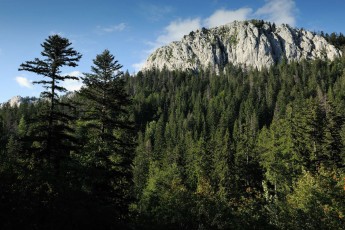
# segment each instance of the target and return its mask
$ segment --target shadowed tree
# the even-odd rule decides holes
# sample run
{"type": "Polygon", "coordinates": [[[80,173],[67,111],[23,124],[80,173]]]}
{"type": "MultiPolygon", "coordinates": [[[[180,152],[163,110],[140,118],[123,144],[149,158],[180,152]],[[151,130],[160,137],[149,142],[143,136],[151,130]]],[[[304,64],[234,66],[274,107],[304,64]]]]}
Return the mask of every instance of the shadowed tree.
{"type": "Polygon", "coordinates": [[[85,163],[89,169],[89,173],[85,185],[93,194],[97,199],[98,208],[103,209],[103,207],[113,208],[112,213],[108,212],[103,214],[116,215],[121,216],[126,215],[130,197],[131,181],[131,167],[133,150],[133,126],[129,116],[129,108],[131,101],[125,90],[125,83],[122,77],[124,72],[120,71],[122,66],[108,50],[97,56],[93,61],[94,65],[90,68],[92,73],[85,73],[83,80],[84,86],[79,93],[84,98],[85,106],[82,117],[82,125],[86,131],[86,143],[83,147],[83,152],[88,155],[88,159],[85,163]]]}
{"type": "Polygon", "coordinates": [[[27,61],[21,64],[19,70],[32,72],[44,77],[44,79],[40,81],[34,82],[34,84],[41,84],[46,90],[41,93],[42,100],[45,105],[44,108],[37,117],[35,132],[36,136],[35,139],[38,143],[35,149],[40,159],[44,159],[58,171],[61,160],[68,155],[71,148],[72,135],[71,134],[72,130],[68,124],[75,118],[69,114],[68,114],[61,109],[66,106],[71,107],[69,103],[61,102],[59,94],[68,91],[61,84],[62,81],[69,80],[78,80],[78,78],[74,76],[64,75],[61,74],[61,67],[76,67],[82,55],[73,49],[68,39],[60,37],[59,35],[53,35],[48,37],[41,45],[43,49],[41,53],[43,59],[36,58],[32,61],[27,61]]]}

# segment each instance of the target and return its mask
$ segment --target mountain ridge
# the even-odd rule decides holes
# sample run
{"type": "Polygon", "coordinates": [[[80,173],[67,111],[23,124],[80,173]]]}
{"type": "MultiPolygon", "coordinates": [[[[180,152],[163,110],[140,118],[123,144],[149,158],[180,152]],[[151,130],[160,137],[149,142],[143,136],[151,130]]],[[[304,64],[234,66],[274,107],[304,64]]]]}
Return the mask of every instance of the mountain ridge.
{"type": "Polygon", "coordinates": [[[221,26],[209,29],[203,28],[199,30],[190,32],[189,35],[185,35],[180,41],[175,41],[165,46],[159,48],[150,55],[143,67],[143,70],[154,68],[171,70],[178,69],[185,70],[189,69],[196,70],[210,67],[217,72],[227,64],[231,63],[237,66],[259,68],[268,67],[285,59],[289,62],[294,61],[299,61],[303,59],[312,60],[317,58],[334,60],[335,58],[343,56],[341,51],[326,41],[324,37],[303,29],[292,28],[288,25],[284,24],[277,26],[273,23],[265,22],[258,20],[253,20],[249,21],[237,21],[221,26]]]}
{"type": "Polygon", "coordinates": [[[18,107],[23,103],[34,103],[38,101],[39,99],[35,97],[31,97],[27,96],[24,97],[19,95],[15,95],[17,96],[14,96],[10,99],[4,102],[0,103],[0,108],[5,107],[3,106],[7,105],[11,107],[18,107]]]}

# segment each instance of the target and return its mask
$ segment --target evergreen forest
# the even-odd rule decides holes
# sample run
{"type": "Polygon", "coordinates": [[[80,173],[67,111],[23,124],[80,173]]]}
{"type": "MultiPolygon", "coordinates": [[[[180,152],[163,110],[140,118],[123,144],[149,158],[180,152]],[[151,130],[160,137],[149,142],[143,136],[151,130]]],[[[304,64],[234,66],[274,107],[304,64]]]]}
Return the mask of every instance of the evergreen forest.
{"type": "MultiPolygon", "coordinates": [[[[41,57],[21,64],[18,70],[31,72],[43,77],[41,81],[35,82],[45,89],[36,102],[25,101],[16,107],[4,102],[0,108],[0,229],[345,229],[345,57],[333,60],[304,60],[288,63],[284,60],[268,69],[245,69],[228,64],[217,74],[209,69],[196,71],[164,70],[153,69],[139,72],[133,76],[121,70],[122,66],[109,50],[102,51],[95,58],[89,72],[84,74],[82,78],[84,85],[80,91],[70,93],[61,85],[63,81],[78,78],[61,74],[61,68],[76,68],[82,55],[74,49],[68,39],[52,34],[43,43],[41,57]]],[[[343,36],[327,35],[330,42],[336,42],[339,47],[345,46],[343,36]]]]}

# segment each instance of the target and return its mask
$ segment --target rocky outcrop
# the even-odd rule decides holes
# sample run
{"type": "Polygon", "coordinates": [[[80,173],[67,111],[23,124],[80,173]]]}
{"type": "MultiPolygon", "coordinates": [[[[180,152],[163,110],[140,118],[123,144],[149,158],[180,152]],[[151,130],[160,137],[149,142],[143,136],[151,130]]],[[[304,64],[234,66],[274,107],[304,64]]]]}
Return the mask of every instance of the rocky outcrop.
{"type": "Polygon", "coordinates": [[[23,98],[20,96],[15,96],[11,98],[8,102],[10,106],[11,107],[20,106],[21,102],[22,104],[23,98]]]}
{"type": "Polygon", "coordinates": [[[201,68],[210,67],[218,71],[227,63],[231,63],[238,66],[262,68],[267,67],[284,59],[288,61],[298,61],[302,59],[333,59],[342,55],[340,51],[330,44],[322,37],[304,29],[296,29],[284,24],[277,26],[273,24],[259,21],[235,21],[235,22],[222,26],[210,29],[204,29],[194,31],[187,35],[180,41],[173,42],[166,46],[159,48],[150,55],[143,68],[144,69],[156,68],[161,69],[165,67],[170,70],[176,69],[180,69],[184,70],[189,69],[196,70],[201,68]]]}
{"type": "Polygon", "coordinates": [[[22,97],[18,95],[19,96],[15,96],[11,98],[11,99],[4,103],[0,104],[0,107],[2,107],[6,105],[10,106],[11,107],[18,107],[23,103],[34,103],[39,100],[38,99],[34,97],[22,97]]]}

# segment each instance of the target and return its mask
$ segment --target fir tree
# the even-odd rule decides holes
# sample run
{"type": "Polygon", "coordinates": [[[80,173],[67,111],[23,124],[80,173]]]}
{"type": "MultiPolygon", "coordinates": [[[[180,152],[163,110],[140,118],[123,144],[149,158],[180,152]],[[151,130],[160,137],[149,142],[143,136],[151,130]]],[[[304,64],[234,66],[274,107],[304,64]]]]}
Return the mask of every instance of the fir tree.
{"type": "Polygon", "coordinates": [[[129,95],[125,92],[124,81],[122,78],[121,66],[112,54],[107,49],[101,54],[96,56],[93,62],[95,64],[91,68],[91,73],[85,73],[83,80],[85,86],[81,89],[80,94],[85,100],[85,110],[82,117],[87,132],[88,138],[87,144],[84,146],[83,151],[88,154],[90,159],[87,163],[90,170],[87,186],[97,198],[100,206],[104,206],[113,207],[114,214],[120,216],[126,214],[130,197],[129,191],[131,188],[131,169],[133,145],[133,125],[129,118],[129,109],[131,102],[129,95]]]}
{"type": "Polygon", "coordinates": [[[39,81],[33,83],[40,84],[47,90],[41,93],[45,106],[37,118],[35,131],[36,139],[39,143],[37,147],[39,158],[47,159],[49,164],[53,164],[54,169],[58,171],[62,160],[67,157],[72,146],[71,142],[73,139],[70,133],[72,132],[69,123],[74,118],[68,114],[61,111],[61,107],[70,106],[70,104],[61,102],[59,93],[62,93],[68,91],[61,84],[62,81],[70,79],[74,80],[78,80],[77,77],[61,74],[61,68],[66,66],[69,67],[76,67],[82,55],[73,49],[68,39],[60,37],[59,35],[53,35],[48,37],[41,45],[43,49],[41,53],[43,59],[36,58],[32,61],[27,61],[21,64],[19,70],[32,72],[44,77],[46,79],[39,81]]]}

